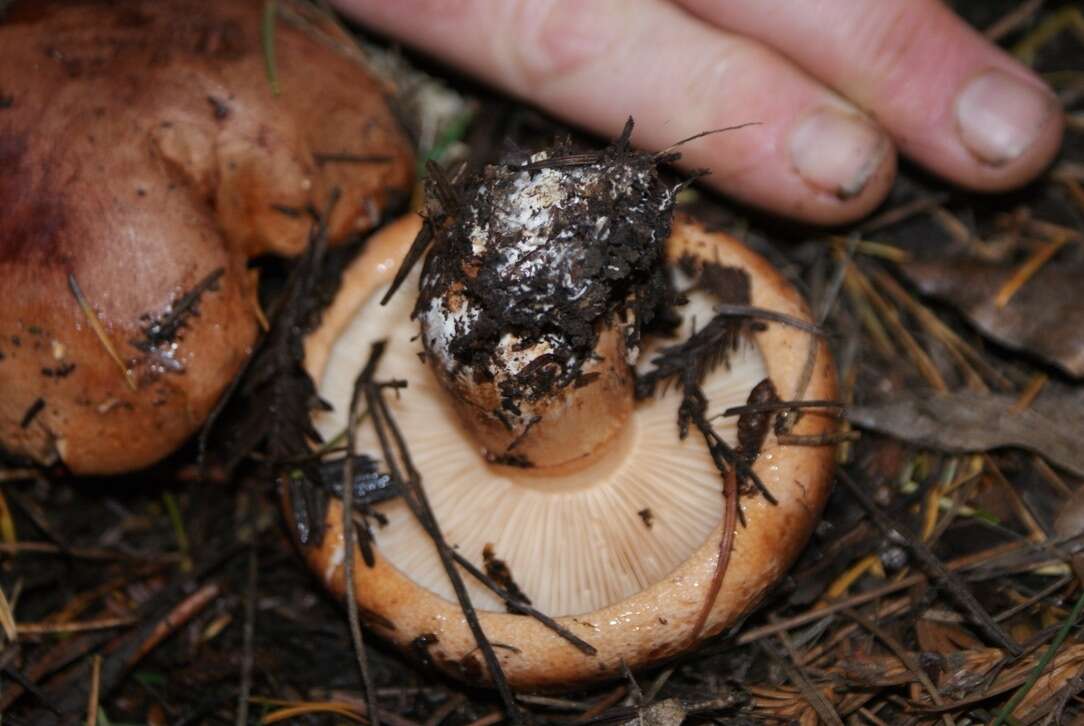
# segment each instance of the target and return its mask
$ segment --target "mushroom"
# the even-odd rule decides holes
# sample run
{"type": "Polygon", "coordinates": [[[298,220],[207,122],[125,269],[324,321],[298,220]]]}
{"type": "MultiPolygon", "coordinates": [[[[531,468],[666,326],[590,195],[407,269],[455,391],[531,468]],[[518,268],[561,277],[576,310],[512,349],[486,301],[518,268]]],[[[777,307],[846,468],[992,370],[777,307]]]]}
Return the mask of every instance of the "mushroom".
{"type": "MultiPolygon", "coordinates": [[[[483,628],[512,687],[542,689],[599,679],[674,656],[746,616],[791,564],[812,531],[830,489],[832,447],[783,445],[773,432],[747,459],[771,496],[747,492],[740,499],[742,516],[717,596],[711,596],[723,534],[720,472],[699,436],[681,438],[676,424],[683,391],[675,384],[635,401],[633,379],[646,380],[654,361],[715,318],[715,307],[732,295],[785,317],[810,320],[801,296],[767,261],[734,239],[681,216],[671,225],[674,190],[661,185],[652,156],[622,150],[619,146],[596,159],[561,165],[561,158],[536,155],[529,162],[487,168],[467,192],[441,191],[443,211],[430,209],[425,234],[438,238],[423,267],[405,282],[421,289],[416,302],[401,293],[380,304],[423,224],[407,217],[378,232],[345,274],[340,293],[306,344],[306,366],[332,410],[318,414],[314,424],[329,439],[345,429],[354,381],[373,342],[388,341],[380,366],[385,377],[406,380],[407,389],[387,403],[403,433],[444,537],[457,552],[594,648],[585,653],[533,618],[504,611],[505,603],[464,570],[463,577],[483,628]],[[682,316],[667,337],[658,312],[671,307],[682,316]],[[420,334],[407,323],[412,313],[420,322],[420,334]]],[[[394,643],[473,683],[490,678],[433,544],[402,500],[375,505],[383,523],[373,527],[372,566],[355,553],[352,595],[371,627],[394,643]]],[[[823,341],[792,325],[769,323],[751,327],[699,384],[712,416],[745,403],[767,378],[783,398],[833,399],[835,372],[823,341]]],[[[322,542],[305,550],[310,565],[335,593],[346,596],[341,502],[332,499],[322,542]]],[[[806,415],[791,433],[819,437],[833,426],[824,416],[806,415]]],[[[382,449],[371,426],[357,430],[357,451],[373,454],[382,449]]],[[[737,446],[735,419],[714,419],[716,432],[737,446]]]]}
{"type": "Polygon", "coordinates": [[[143,467],[171,452],[199,426],[251,351],[258,329],[257,284],[247,260],[266,253],[294,255],[306,247],[312,222],[309,210],[325,210],[334,189],[341,192],[327,222],[331,241],[370,229],[411,188],[410,148],[383,99],[384,90],[353,57],[340,31],[306,2],[278,2],[278,20],[261,40],[264,3],[255,0],[82,3],[22,0],[5,5],[0,35],[0,294],[0,448],[42,463],[62,462],[78,474],[103,474],[143,467]],[[277,69],[269,78],[268,57],[277,69]]]}

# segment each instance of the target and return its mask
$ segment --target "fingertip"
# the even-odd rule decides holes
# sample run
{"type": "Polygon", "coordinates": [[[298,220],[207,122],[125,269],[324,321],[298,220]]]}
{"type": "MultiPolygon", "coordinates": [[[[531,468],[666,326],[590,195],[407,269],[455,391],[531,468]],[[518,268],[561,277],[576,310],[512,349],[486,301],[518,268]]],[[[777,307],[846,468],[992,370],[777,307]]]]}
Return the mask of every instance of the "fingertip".
{"type": "MultiPolygon", "coordinates": [[[[890,190],[897,171],[897,152],[887,134],[869,118],[856,109],[831,98],[827,103],[814,105],[773,128],[766,129],[762,137],[750,142],[763,148],[762,154],[733,173],[709,176],[708,183],[720,191],[753,206],[816,225],[838,225],[860,219],[880,205],[890,190]]],[[[690,166],[702,161],[717,168],[727,168],[717,160],[734,147],[716,143],[713,148],[704,149],[704,157],[689,157],[690,166]]]]}
{"type": "Polygon", "coordinates": [[[863,187],[858,191],[847,197],[841,197],[837,195],[817,195],[813,204],[809,205],[809,211],[804,215],[799,214],[793,215],[819,225],[833,226],[854,222],[867,216],[882,204],[891,190],[897,174],[897,154],[895,148],[886,138],[885,148],[877,163],[871,167],[863,187]]]}
{"type": "Polygon", "coordinates": [[[1025,69],[992,67],[984,69],[966,78],[957,92],[953,104],[954,132],[965,154],[956,172],[961,182],[975,188],[988,191],[1001,191],[1021,185],[1038,175],[1052,160],[1059,150],[1064,130],[1064,114],[1057,98],[1041,81],[1025,69]]]}
{"type": "Polygon", "coordinates": [[[845,201],[861,195],[889,151],[890,143],[884,133],[865,116],[852,110],[842,109],[830,105],[811,109],[797,117],[785,137],[791,169],[814,191],[827,193],[845,201]]]}
{"type": "Polygon", "coordinates": [[[836,226],[854,222],[867,216],[880,206],[889,194],[897,174],[897,155],[893,146],[888,142],[884,153],[870,170],[863,187],[848,196],[844,196],[814,187],[809,193],[797,195],[773,207],[787,216],[813,224],[825,226],[836,226]]]}
{"type": "Polygon", "coordinates": [[[900,152],[947,180],[979,191],[1001,191],[1024,184],[1039,174],[1058,152],[1064,125],[1064,113],[1043,81],[1029,68],[992,43],[951,11],[942,0],[822,0],[816,3],[797,4],[776,0],[675,0],[719,27],[762,41],[865,110],[891,135],[900,152]]]}

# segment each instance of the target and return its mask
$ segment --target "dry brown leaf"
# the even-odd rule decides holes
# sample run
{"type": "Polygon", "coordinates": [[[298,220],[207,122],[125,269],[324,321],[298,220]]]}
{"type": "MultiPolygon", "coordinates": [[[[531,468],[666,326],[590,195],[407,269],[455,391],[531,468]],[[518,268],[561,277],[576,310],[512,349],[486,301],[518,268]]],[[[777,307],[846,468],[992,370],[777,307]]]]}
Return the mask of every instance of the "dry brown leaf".
{"type": "Polygon", "coordinates": [[[1084,376],[1084,298],[1079,294],[1084,272],[1084,255],[1076,250],[1066,250],[1038,270],[1031,279],[1016,291],[1004,307],[998,307],[996,300],[999,291],[1016,270],[1011,266],[962,258],[954,258],[905,263],[900,269],[922,293],[938,298],[956,307],[985,335],[1007,347],[1031,353],[1048,361],[1075,377],[1084,376]]]}
{"type": "Polygon", "coordinates": [[[1077,475],[1084,476],[1084,448],[1079,447],[1079,432],[1084,430],[1084,409],[1062,398],[1044,397],[1023,411],[1015,410],[1016,397],[960,391],[946,394],[927,392],[898,392],[887,402],[849,408],[848,419],[857,426],[882,432],[923,447],[954,453],[979,452],[1005,447],[1017,447],[1039,454],[1051,463],[1077,475]]]}

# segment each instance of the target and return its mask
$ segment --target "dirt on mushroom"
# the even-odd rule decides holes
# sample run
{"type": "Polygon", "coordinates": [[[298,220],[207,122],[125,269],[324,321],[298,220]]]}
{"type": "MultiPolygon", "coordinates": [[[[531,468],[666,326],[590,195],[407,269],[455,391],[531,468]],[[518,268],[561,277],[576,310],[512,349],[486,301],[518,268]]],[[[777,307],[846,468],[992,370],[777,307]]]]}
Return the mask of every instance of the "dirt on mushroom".
{"type": "MultiPolygon", "coordinates": [[[[413,315],[420,322],[425,352],[434,370],[463,408],[465,424],[473,428],[491,460],[523,467],[557,466],[585,456],[607,440],[631,408],[631,379],[626,361],[637,358],[642,331],[658,327],[674,301],[661,265],[661,242],[668,234],[674,196],[680,185],[665,184],[658,175],[659,156],[630,150],[631,119],[619,141],[599,153],[574,153],[568,144],[531,155],[523,154],[486,167],[479,175],[450,181],[437,167],[430,168],[427,221],[411,254],[429,245],[413,315]],[[554,423],[570,408],[607,410],[596,419],[615,421],[594,430],[586,420],[578,429],[554,423]]],[[[402,270],[409,269],[414,258],[409,256],[402,270]]]]}
{"type": "Polygon", "coordinates": [[[661,180],[657,156],[628,148],[631,121],[620,139],[600,153],[576,153],[569,144],[487,166],[479,177],[465,179],[446,194],[434,180],[427,214],[435,223],[448,218],[450,225],[438,228],[421,274],[421,288],[413,316],[426,315],[431,304],[455,285],[478,316],[452,339],[447,352],[456,363],[485,373],[492,365],[503,335],[514,334],[524,350],[545,340],[552,348],[546,365],[518,376],[503,395],[505,399],[538,398],[579,381],[582,362],[590,358],[602,326],[619,313],[633,320],[625,329],[625,347],[635,351],[643,328],[650,329],[659,312],[674,301],[667,299],[668,284],[661,267],[661,243],[669,234],[675,189],[661,180]]]}

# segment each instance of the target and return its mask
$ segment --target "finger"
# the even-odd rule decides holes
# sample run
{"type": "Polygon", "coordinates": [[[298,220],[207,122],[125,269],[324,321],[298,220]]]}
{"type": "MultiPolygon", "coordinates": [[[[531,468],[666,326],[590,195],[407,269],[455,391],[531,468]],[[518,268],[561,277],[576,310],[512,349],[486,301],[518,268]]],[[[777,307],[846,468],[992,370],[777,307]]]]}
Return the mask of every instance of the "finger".
{"type": "Polygon", "coordinates": [[[374,28],[461,67],[572,122],[615,137],[630,114],[637,122],[635,142],[656,150],[699,131],[753,121],[760,125],[701,139],[681,148],[686,166],[710,168],[709,183],[747,202],[811,221],[829,224],[859,217],[883,199],[895,172],[895,150],[881,130],[856,108],[761,45],[710,27],[663,0],[593,0],[402,0],[393,4],[377,0],[338,0],[342,8],[374,28]]]}
{"type": "Polygon", "coordinates": [[[979,189],[998,190],[1020,185],[1039,173],[1059,149],[1064,120],[1058,101],[1034,73],[982,37],[937,0],[824,0],[814,3],[796,3],[785,0],[677,0],[685,8],[720,27],[758,39],[771,46],[868,111],[892,134],[902,152],[948,179],[979,189]]]}

